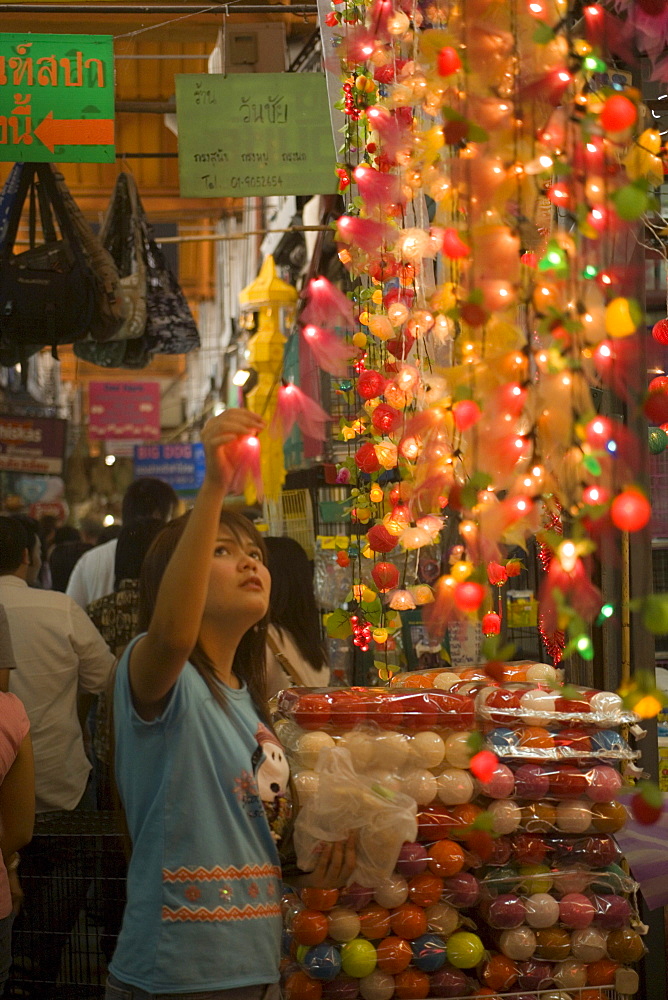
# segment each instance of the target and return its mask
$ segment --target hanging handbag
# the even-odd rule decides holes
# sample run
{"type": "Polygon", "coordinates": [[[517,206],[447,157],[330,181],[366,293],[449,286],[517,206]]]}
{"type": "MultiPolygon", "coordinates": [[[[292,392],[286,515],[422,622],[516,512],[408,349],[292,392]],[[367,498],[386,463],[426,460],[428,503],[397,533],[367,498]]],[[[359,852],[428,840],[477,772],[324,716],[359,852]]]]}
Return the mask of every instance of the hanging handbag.
{"type": "Polygon", "coordinates": [[[147,270],[147,320],[145,332],[150,353],[184,354],[200,346],[199,333],[185,296],[152,235],[151,228],[139,200],[139,208],[141,215],[142,237],[147,270]]]}
{"type": "Polygon", "coordinates": [[[141,221],[139,209],[139,198],[135,181],[130,174],[123,172],[117,178],[112,198],[100,230],[100,241],[111,256],[120,276],[121,293],[125,303],[125,320],[113,337],[117,340],[133,339],[143,335],[146,324],[146,264],[144,256],[141,221]]]}
{"type": "Polygon", "coordinates": [[[49,164],[25,164],[7,225],[6,237],[0,250],[0,342],[4,348],[13,348],[20,362],[43,346],[51,346],[55,357],[57,345],[70,343],[86,335],[95,317],[97,286],[95,277],[86,259],[57,187],[49,164]],[[15,255],[13,251],[24,202],[30,191],[30,212],[29,219],[30,249],[15,255]],[[40,208],[44,243],[36,245],[36,195],[35,174],[40,180],[40,208]],[[56,238],[51,212],[52,206],[60,227],[60,239],[56,238]]]}

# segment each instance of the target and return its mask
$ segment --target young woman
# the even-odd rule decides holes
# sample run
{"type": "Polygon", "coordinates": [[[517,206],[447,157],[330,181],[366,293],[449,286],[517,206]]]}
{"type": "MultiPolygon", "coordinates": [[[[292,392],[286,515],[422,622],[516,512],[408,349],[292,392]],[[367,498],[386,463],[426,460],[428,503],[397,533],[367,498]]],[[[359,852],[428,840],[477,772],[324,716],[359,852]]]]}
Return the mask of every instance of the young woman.
{"type": "MultiPolygon", "coordinates": [[[[261,538],[243,517],[220,511],[233,472],[229,453],[241,436],[258,433],[264,423],[249,411],[229,410],[207,422],[202,435],[206,459],[206,477],[190,514],[171,522],[155,540],[145,560],[140,585],[140,625],[148,628],[127,648],[118,666],[114,695],[116,777],[133,846],[128,876],[128,901],[105,995],[106,1000],[141,1000],[172,995],[210,1000],[262,1000],[278,997],[280,918],[280,872],[277,847],[258,788],[267,787],[272,811],[286,783],[286,766],[269,726],[265,705],[264,652],[270,579],[261,538]]],[[[318,867],[304,884],[331,886],[345,884],[354,864],[354,847],[349,843],[323,846],[318,867]]]]}
{"type": "Polygon", "coordinates": [[[300,544],[291,537],[271,537],[265,539],[268,555],[268,565],[271,576],[270,623],[267,634],[267,690],[270,697],[283,688],[296,684],[312,687],[327,686],[330,675],[313,588],[313,572],[306,553],[300,544]]]}
{"type": "Polygon", "coordinates": [[[11,963],[11,931],[13,920],[21,904],[22,894],[18,876],[19,856],[17,852],[31,840],[35,815],[35,795],[33,753],[29,731],[29,722],[24,706],[14,694],[0,692],[0,998],[3,994],[11,963]]]}

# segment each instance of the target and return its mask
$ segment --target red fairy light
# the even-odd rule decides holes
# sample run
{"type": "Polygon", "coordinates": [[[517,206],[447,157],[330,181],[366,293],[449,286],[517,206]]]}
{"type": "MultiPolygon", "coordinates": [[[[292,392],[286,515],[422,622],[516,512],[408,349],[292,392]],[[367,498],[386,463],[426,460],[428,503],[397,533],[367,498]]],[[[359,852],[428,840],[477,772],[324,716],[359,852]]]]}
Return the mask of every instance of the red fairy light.
{"type": "Polygon", "coordinates": [[[499,763],[498,759],[494,753],[488,750],[482,750],[471,757],[468,766],[471,771],[476,778],[483,783],[489,782],[493,776],[497,768],[499,763]]]}
{"type": "Polygon", "coordinates": [[[333,333],[314,324],[310,323],[302,327],[302,335],[309,346],[319,367],[337,377],[341,377],[346,374],[353,349],[333,333]]]}
{"type": "Polygon", "coordinates": [[[615,526],[621,530],[631,532],[639,531],[647,525],[651,516],[651,505],[648,499],[638,490],[628,489],[619,494],[612,502],[610,510],[610,515],[615,526]]]}
{"type": "Polygon", "coordinates": [[[481,418],[481,412],[477,403],[473,400],[461,400],[455,403],[452,408],[453,417],[458,430],[464,432],[475,424],[481,418]]]}
{"type": "Polygon", "coordinates": [[[452,75],[457,72],[463,67],[459,56],[455,49],[450,46],[446,46],[439,51],[437,57],[437,71],[440,76],[446,77],[452,75]]]}
{"type": "Polygon", "coordinates": [[[399,579],[399,572],[397,567],[392,563],[383,561],[376,564],[372,570],[371,575],[374,582],[381,593],[385,593],[391,590],[397,586],[399,579]]]}
{"type": "Polygon", "coordinates": [[[366,253],[372,253],[388,242],[390,236],[393,231],[387,224],[370,219],[364,219],[354,216],[343,215],[337,220],[338,237],[344,243],[354,244],[366,253]]]}
{"type": "Polygon", "coordinates": [[[454,601],[456,605],[461,611],[468,612],[472,612],[477,611],[485,597],[485,588],[480,584],[474,581],[464,581],[455,584],[454,591],[454,601]]]}
{"type": "Polygon", "coordinates": [[[584,7],[583,12],[585,23],[587,41],[594,45],[600,45],[603,39],[604,30],[605,24],[603,8],[598,4],[592,4],[584,7]]]}
{"type": "Polygon", "coordinates": [[[563,182],[558,182],[549,186],[546,193],[547,198],[554,206],[568,208],[571,204],[571,195],[568,186],[563,182]]]}
{"type": "Polygon", "coordinates": [[[402,417],[401,413],[389,405],[381,403],[374,410],[372,416],[372,423],[375,428],[382,433],[390,433],[396,429],[402,421],[402,417]]]}
{"type": "Polygon", "coordinates": [[[443,230],[442,243],[443,253],[450,259],[461,259],[470,255],[470,248],[461,238],[455,228],[447,228],[443,230]]]}
{"type": "Polygon", "coordinates": [[[665,318],[658,321],[652,328],[652,337],[660,344],[664,345],[668,344],[668,318],[665,318]]]}
{"type": "Polygon", "coordinates": [[[306,294],[307,304],[302,311],[300,319],[302,323],[325,327],[332,329],[337,326],[353,330],[354,322],[352,304],[347,297],[324,277],[312,278],[308,285],[306,294]]]}
{"type": "Polygon", "coordinates": [[[648,388],[649,392],[656,391],[668,392],[668,376],[661,375],[652,379],[649,384],[648,388]]]}
{"type": "Polygon", "coordinates": [[[258,499],[262,498],[264,494],[260,465],[260,443],[257,437],[248,435],[240,438],[227,447],[228,454],[233,465],[234,471],[230,485],[230,493],[243,493],[249,481],[253,483],[258,499]]]}
{"type": "Polygon", "coordinates": [[[271,425],[272,432],[279,431],[286,439],[296,422],[305,435],[314,439],[324,441],[327,437],[325,424],[332,419],[317,403],[296,386],[291,383],[280,388],[277,395],[277,409],[271,425]]]}
{"type": "Polygon", "coordinates": [[[353,172],[353,176],[358,187],[360,195],[368,208],[382,207],[395,204],[402,205],[406,202],[402,193],[400,178],[393,174],[382,173],[365,165],[359,165],[353,172]]]}
{"type": "Polygon", "coordinates": [[[360,446],[355,455],[355,462],[359,469],[364,472],[371,473],[379,470],[380,464],[373,443],[368,442],[360,446]]]}
{"type": "Polygon", "coordinates": [[[385,553],[389,552],[396,547],[398,540],[397,536],[391,534],[383,524],[378,524],[371,527],[366,535],[368,544],[372,551],[376,552],[385,553]]]}
{"type": "Polygon", "coordinates": [[[633,101],[621,94],[617,94],[608,98],[605,102],[599,118],[600,124],[606,131],[614,133],[624,131],[636,122],[639,110],[633,101]]]}

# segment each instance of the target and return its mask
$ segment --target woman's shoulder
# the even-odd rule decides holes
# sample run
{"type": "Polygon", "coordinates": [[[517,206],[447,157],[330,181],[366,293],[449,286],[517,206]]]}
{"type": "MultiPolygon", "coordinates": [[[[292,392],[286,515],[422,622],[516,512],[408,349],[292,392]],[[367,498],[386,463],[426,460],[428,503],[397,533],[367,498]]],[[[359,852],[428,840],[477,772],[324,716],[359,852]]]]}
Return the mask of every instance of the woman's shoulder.
{"type": "Polygon", "coordinates": [[[0,692],[0,729],[6,732],[13,732],[24,729],[21,739],[29,727],[29,722],[26,710],[21,700],[14,694],[10,692],[0,692]]]}

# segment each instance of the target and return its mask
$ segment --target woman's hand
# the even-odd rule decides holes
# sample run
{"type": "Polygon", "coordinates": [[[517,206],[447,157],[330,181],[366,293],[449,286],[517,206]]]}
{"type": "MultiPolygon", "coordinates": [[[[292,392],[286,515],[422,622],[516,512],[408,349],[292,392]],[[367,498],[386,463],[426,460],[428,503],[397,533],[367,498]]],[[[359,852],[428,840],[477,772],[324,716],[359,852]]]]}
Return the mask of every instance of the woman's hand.
{"type": "Polygon", "coordinates": [[[299,879],[299,888],[339,888],[346,885],[355,867],[356,861],[355,836],[352,832],[345,841],[330,843],[322,843],[317,865],[313,871],[299,879]]]}
{"type": "Polygon", "coordinates": [[[202,431],[201,440],[204,447],[206,463],[206,479],[213,484],[227,490],[234,474],[234,449],[240,438],[251,435],[257,435],[266,425],[260,417],[248,410],[240,409],[229,409],[207,421],[202,431]]]}

